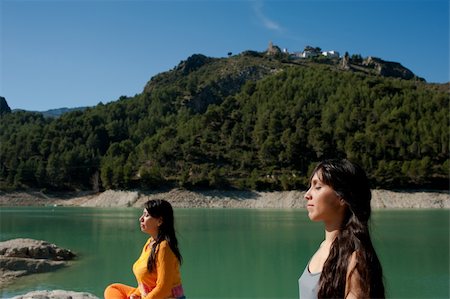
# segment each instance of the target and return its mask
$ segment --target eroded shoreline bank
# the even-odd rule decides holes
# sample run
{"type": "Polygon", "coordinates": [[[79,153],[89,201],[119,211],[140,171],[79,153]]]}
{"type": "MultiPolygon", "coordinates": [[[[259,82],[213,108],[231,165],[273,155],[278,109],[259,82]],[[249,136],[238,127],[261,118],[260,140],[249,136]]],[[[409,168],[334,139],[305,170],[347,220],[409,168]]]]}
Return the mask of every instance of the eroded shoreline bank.
{"type": "MultiPolygon", "coordinates": [[[[0,192],[0,206],[45,206],[49,205],[58,206],[91,207],[142,207],[145,201],[156,198],[168,200],[176,208],[305,208],[304,191],[274,191],[270,192],[250,191],[213,190],[203,191],[192,191],[176,188],[165,191],[131,191],[109,190],[100,193],[84,192],[47,194],[37,191],[5,192],[0,192]]],[[[406,191],[400,192],[374,189],[372,193],[372,205],[373,209],[394,208],[441,208],[450,209],[450,194],[446,191],[406,191]]]]}

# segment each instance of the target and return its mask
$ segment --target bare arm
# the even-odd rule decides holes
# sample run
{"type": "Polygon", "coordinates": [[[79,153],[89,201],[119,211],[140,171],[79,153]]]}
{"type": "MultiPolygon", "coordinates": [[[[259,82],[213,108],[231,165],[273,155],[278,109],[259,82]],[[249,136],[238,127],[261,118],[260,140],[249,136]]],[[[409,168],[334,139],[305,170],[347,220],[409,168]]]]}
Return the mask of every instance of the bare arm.
{"type": "Polygon", "coordinates": [[[345,294],[346,294],[345,298],[348,299],[354,299],[363,298],[365,297],[362,291],[361,287],[361,283],[360,276],[356,268],[357,258],[357,253],[355,252],[354,251],[350,258],[349,264],[347,270],[346,281],[345,294]]]}

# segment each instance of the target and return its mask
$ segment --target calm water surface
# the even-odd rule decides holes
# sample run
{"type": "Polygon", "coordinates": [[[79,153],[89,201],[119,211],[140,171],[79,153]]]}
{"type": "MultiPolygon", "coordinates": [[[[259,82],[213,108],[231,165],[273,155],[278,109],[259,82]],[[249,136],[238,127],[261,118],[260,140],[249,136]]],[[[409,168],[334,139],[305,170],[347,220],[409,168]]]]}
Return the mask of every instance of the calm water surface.
{"type": "MultiPolygon", "coordinates": [[[[310,257],[323,239],[322,224],[310,222],[304,210],[178,209],[175,212],[177,230],[184,261],[182,268],[182,278],[187,298],[298,298],[297,281],[310,257]]],[[[102,298],[104,287],[114,281],[135,285],[135,280],[130,268],[140,253],[147,237],[139,231],[138,218],[142,211],[138,209],[114,209],[47,207],[1,208],[0,210],[0,241],[21,237],[46,240],[71,250],[78,254],[78,258],[67,267],[52,273],[33,275],[19,279],[12,285],[0,290],[0,298],[6,298],[36,289],[61,289],[90,292],[102,298]]],[[[382,210],[374,212],[372,231],[373,239],[384,269],[388,296],[392,298],[449,298],[449,210],[382,210]]]]}

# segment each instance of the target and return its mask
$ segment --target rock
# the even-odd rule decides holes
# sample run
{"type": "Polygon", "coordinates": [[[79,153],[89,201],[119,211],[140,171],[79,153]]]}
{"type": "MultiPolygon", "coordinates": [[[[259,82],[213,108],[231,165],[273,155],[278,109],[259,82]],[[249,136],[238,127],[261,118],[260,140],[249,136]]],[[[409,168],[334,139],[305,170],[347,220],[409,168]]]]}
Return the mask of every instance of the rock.
{"type": "Polygon", "coordinates": [[[416,78],[413,72],[403,66],[399,63],[395,62],[385,61],[379,58],[373,57],[369,57],[363,61],[362,65],[376,70],[378,74],[384,77],[392,77],[401,78],[406,80],[410,80],[416,78]]]}
{"type": "Polygon", "coordinates": [[[0,256],[0,269],[8,271],[18,271],[24,273],[20,276],[31,273],[38,273],[47,272],[58,269],[66,265],[65,261],[54,261],[42,259],[23,258],[11,257],[0,256]]]}
{"type": "Polygon", "coordinates": [[[45,241],[30,239],[20,238],[18,239],[14,239],[2,242],[0,242],[0,255],[7,257],[9,257],[39,259],[64,260],[72,260],[76,255],[69,250],[57,247],[55,244],[52,244],[45,241]]]}
{"type": "Polygon", "coordinates": [[[54,244],[45,241],[19,238],[6,241],[0,243],[0,287],[10,283],[18,277],[34,273],[39,273],[52,271],[66,266],[66,261],[74,258],[76,256],[70,250],[58,247],[54,244]]]}
{"type": "Polygon", "coordinates": [[[135,191],[118,191],[108,190],[102,193],[88,201],[81,204],[80,206],[95,207],[123,207],[132,206],[136,202],[139,197],[139,193],[135,191]]]}
{"type": "Polygon", "coordinates": [[[33,291],[23,295],[16,296],[10,299],[98,299],[98,297],[86,292],[80,292],[60,290],[44,290],[42,291],[33,291]]]}

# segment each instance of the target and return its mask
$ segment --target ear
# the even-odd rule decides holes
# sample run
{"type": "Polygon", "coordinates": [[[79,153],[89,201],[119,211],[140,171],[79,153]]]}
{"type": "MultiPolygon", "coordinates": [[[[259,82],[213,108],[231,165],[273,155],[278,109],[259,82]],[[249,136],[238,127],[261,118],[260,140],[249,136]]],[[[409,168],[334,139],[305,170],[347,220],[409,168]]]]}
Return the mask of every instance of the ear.
{"type": "Polygon", "coordinates": [[[161,217],[159,218],[158,219],[158,224],[157,222],[158,227],[162,225],[163,223],[163,218],[161,217]]]}

